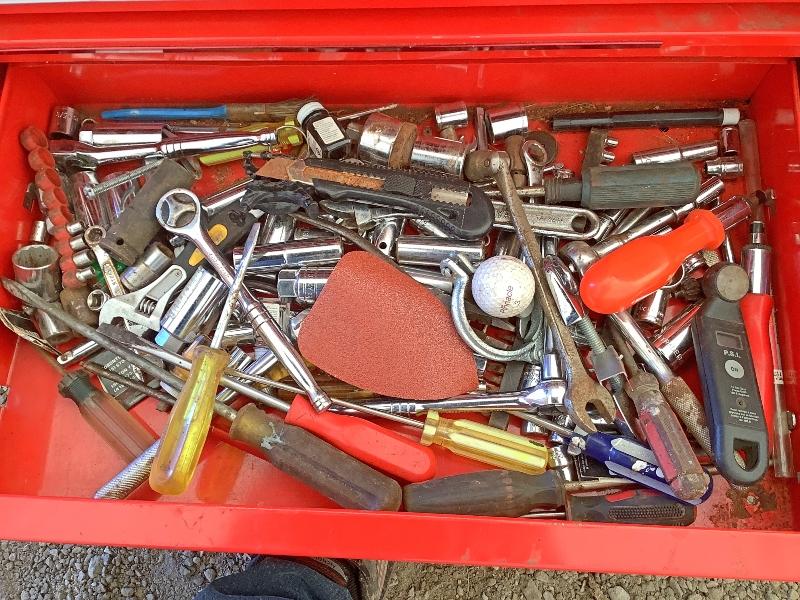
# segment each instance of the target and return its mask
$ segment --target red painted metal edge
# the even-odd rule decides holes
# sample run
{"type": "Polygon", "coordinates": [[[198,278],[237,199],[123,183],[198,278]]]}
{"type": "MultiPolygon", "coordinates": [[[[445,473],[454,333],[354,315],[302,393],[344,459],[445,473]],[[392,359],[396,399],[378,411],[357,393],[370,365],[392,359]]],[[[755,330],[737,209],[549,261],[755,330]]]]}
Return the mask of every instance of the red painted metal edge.
{"type": "Polygon", "coordinates": [[[143,12],[140,4],[122,17],[118,12],[65,13],[45,19],[41,14],[8,14],[0,22],[0,53],[39,52],[92,51],[194,49],[383,48],[401,49],[479,47],[558,48],[578,45],[589,50],[616,45],[642,44],[653,47],[658,55],[739,56],[759,55],[788,56],[800,54],[800,4],[680,4],[639,6],[634,12],[625,6],[571,6],[568,10],[559,6],[519,6],[502,10],[495,7],[426,8],[371,8],[360,10],[316,10],[311,18],[306,11],[290,10],[160,11],[163,3],[151,3],[152,10],[143,12]],[[382,23],[403,23],[403,27],[385,27],[382,23]]]}
{"type": "Polygon", "coordinates": [[[124,501],[120,502],[77,499],[13,497],[0,497],[0,530],[7,539],[105,545],[126,539],[126,545],[137,546],[294,555],[442,562],[442,557],[459,564],[624,573],[663,574],[750,579],[800,580],[796,559],[800,543],[796,533],[750,531],[738,533],[722,530],[532,521],[509,519],[332,510],[272,509],[124,501]]]}

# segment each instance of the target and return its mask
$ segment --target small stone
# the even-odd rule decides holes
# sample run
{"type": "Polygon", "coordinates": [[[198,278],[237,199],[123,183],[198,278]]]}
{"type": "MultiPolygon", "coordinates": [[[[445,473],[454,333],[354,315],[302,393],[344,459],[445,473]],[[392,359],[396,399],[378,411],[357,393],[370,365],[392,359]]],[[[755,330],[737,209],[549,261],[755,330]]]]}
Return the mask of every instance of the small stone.
{"type": "Polygon", "coordinates": [[[415,598],[415,589],[413,585],[408,591],[407,594],[407,599],[412,600],[415,598]]]}
{"type": "Polygon", "coordinates": [[[551,583],[552,580],[550,574],[544,571],[537,571],[535,575],[534,576],[537,581],[544,583],[551,583]]]}
{"type": "Polygon", "coordinates": [[[201,558],[199,556],[195,556],[191,559],[194,564],[198,564],[201,562],[201,558]]]}
{"type": "Polygon", "coordinates": [[[7,557],[9,561],[15,561],[16,559],[16,553],[12,552],[10,553],[9,553],[7,557]]]}
{"type": "Polygon", "coordinates": [[[120,592],[121,596],[128,598],[133,596],[135,592],[133,588],[131,587],[126,587],[128,586],[121,588],[120,592]]]}
{"type": "Polygon", "coordinates": [[[525,600],[542,600],[542,593],[534,581],[529,579],[526,584],[523,590],[523,595],[525,598],[525,600]]]}
{"type": "Polygon", "coordinates": [[[555,600],[555,599],[553,594],[554,593],[548,590],[544,592],[543,596],[543,600],[555,600]]]}
{"type": "Polygon", "coordinates": [[[24,590],[23,590],[20,595],[20,600],[30,600],[30,595],[28,591],[24,590]]]}
{"type": "Polygon", "coordinates": [[[692,594],[688,596],[686,600],[704,600],[704,597],[700,594],[696,593],[692,593],[692,594]]]}
{"type": "Polygon", "coordinates": [[[774,593],[772,591],[768,591],[766,596],[767,600],[779,600],[778,596],[774,593]]]}
{"type": "Polygon", "coordinates": [[[488,586],[493,586],[497,584],[497,579],[493,577],[487,579],[486,584],[488,586]]]}
{"type": "Polygon", "coordinates": [[[183,564],[180,568],[181,575],[185,577],[189,577],[191,575],[192,571],[192,570],[184,565],[183,564]]]}
{"type": "Polygon", "coordinates": [[[155,600],[155,595],[151,593],[147,593],[145,597],[145,600],[155,600]]]}
{"type": "Polygon", "coordinates": [[[89,577],[92,578],[96,577],[101,570],[102,566],[102,558],[97,555],[92,556],[87,567],[87,572],[89,577]]]}
{"type": "Polygon", "coordinates": [[[211,582],[216,578],[217,574],[216,570],[214,568],[210,567],[208,568],[207,568],[203,571],[203,575],[206,580],[206,581],[211,582]]]}
{"type": "Polygon", "coordinates": [[[620,586],[614,586],[608,590],[608,595],[610,600],[630,600],[630,596],[626,590],[620,586]]]}
{"type": "Polygon", "coordinates": [[[800,600],[800,592],[797,590],[792,589],[794,590],[791,590],[789,596],[789,600],[800,600]]]}
{"type": "Polygon", "coordinates": [[[483,593],[482,591],[481,599],[484,600],[489,600],[489,598],[488,594],[484,591],[483,593]]]}
{"type": "Polygon", "coordinates": [[[707,595],[708,600],[722,600],[725,596],[725,590],[719,587],[715,587],[710,590],[708,596],[707,595]]]}
{"type": "Polygon", "coordinates": [[[206,582],[201,574],[198,574],[192,577],[191,581],[194,586],[199,587],[201,586],[206,582]]]}

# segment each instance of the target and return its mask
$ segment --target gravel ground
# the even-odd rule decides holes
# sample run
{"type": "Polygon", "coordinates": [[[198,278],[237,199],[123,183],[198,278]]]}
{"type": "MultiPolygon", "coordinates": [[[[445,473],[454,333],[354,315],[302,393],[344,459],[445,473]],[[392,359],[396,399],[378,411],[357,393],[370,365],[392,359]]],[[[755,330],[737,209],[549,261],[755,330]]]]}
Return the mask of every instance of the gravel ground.
{"type": "MultiPolygon", "coordinates": [[[[0,547],[0,600],[82,600],[87,599],[188,600],[210,580],[242,570],[249,559],[248,555],[193,552],[174,552],[134,549],[32,544],[2,541],[0,547]]],[[[493,568],[459,567],[398,563],[394,565],[385,598],[389,600],[557,600],[575,598],[592,598],[596,600],[637,600],[641,599],[688,600],[800,600],[800,586],[796,584],[710,579],[610,575],[493,568]]]]}

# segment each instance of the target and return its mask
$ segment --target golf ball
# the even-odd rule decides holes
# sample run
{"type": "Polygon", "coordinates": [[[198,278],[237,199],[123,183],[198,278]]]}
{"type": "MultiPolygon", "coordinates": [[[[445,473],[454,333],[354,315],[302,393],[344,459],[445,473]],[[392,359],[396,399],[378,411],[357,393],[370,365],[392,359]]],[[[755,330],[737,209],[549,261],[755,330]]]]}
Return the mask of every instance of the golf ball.
{"type": "Polygon", "coordinates": [[[533,300],[535,289],[535,282],[530,269],[524,262],[514,257],[504,255],[489,258],[480,264],[473,275],[471,285],[473,298],[477,304],[483,311],[492,316],[504,318],[516,316],[524,312],[533,300]]]}

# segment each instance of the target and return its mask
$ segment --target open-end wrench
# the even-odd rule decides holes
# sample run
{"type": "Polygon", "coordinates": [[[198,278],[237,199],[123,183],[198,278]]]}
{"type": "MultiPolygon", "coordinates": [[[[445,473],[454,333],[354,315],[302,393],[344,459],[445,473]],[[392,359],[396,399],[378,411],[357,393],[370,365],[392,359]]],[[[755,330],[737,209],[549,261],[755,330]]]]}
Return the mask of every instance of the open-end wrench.
{"type": "Polygon", "coordinates": [[[94,254],[106,282],[109,292],[113,296],[121,296],[127,294],[127,290],[123,285],[112,259],[108,253],[100,246],[100,242],[105,238],[106,232],[104,228],[100,226],[90,226],[84,233],[84,239],[94,254]]]}
{"type": "Polygon", "coordinates": [[[484,170],[487,176],[493,176],[507,206],[536,283],[536,298],[552,328],[554,341],[563,358],[565,375],[568,385],[564,402],[567,413],[579,427],[591,433],[597,430],[586,411],[592,405],[607,422],[613,422],[616,408],[610,393],[599,383],[591,378],[584,366],[576,345],[559,312],[548,283],[543,267],[543,259],[538,242],[525,215],[524,208],[515,188],[508,165],[508,158],[504,153],[492,151],[473,151],[467,159],[472,163],[472,168],[484,170]]]}
{"type": "MultiPolygon", "coordinates": [[[[224,260],[208,234],[204,222],[204,216],[199,199],[194,193],[186,189],[179,188],[169,192],[160,199],[156,207],[156,218],[165,230],[184,237],[194,243],[225,284],[230,287],[234,280],[233,267],[224,260]]],[[[316,382],[296,349],[275,322],[265,307],[243,285],[238,298],[244,319],[250,322],[254,330],[272,350],[306,394],[317,411],[325,410],[332,403],[327,395],[316,382]]]]}

